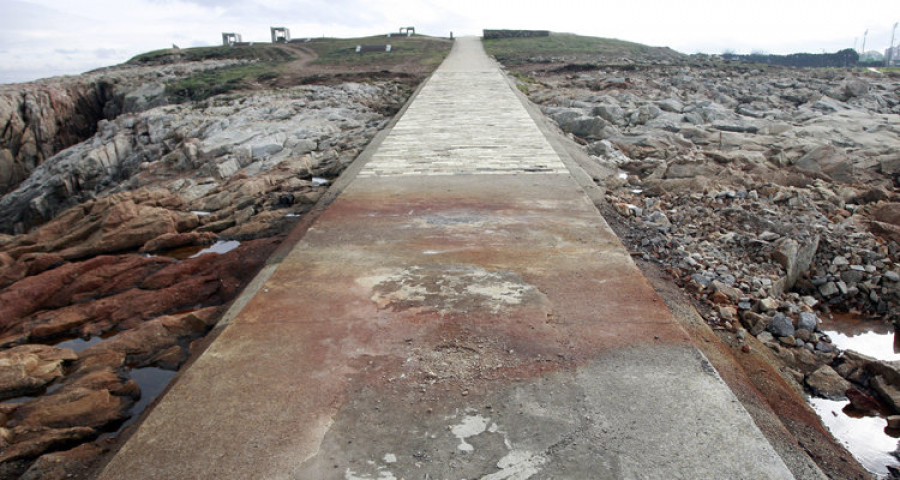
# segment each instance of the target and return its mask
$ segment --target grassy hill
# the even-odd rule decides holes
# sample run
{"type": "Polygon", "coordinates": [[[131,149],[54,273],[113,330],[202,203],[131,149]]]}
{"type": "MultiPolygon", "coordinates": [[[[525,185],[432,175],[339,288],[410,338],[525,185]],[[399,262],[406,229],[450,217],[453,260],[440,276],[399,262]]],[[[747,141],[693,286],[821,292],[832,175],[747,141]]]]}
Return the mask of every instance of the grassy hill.
{"type": "Polygon", "coordinates": [[[223,46],[157,50],[138,55],[128,61],[129,65],[162,65],[210,60],[244,60],[239,64],[203,71],[169,83],[166,90],[176,100],[199,100],[230,91],[266,87],[283,87],[295,85],[341,81],[363,81],[380,78],[401,77],[410,83],[417,83],[437,67],[450,51],[452,40],[421,35],[389,38],[380,35],[367,37],[342,39],[336,38],[314,38],[307,41],[284,44],[257,43],[250,45],[223,46]],[[386,45],[392,45],[391,52],[356,53],[356,45],[386,45]]]}
{"type": "Polygon", "coordinates": [[[488,53],[507,66],[519,66],[527,64],[568,64],[579,63],[612,64],[658,62],[669,63],[683,61],[687,56],[666,47],[652,47],[622,40],[561,33],[552,33],[546,37],[510,38],[484,40],[484,46],[488,53]]]}

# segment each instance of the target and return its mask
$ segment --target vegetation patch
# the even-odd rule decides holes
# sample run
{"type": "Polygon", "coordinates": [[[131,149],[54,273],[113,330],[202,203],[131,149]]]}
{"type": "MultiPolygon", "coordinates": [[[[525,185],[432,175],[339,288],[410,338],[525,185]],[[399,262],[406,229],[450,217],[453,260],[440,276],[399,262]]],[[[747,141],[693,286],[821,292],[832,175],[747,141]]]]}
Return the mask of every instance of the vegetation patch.
{"type": "Polygon", "coordinates": [[[240,60],[259,61],[280,62],[293,60],[296,56],[291,50],[280,45],[262,44],[258,45],[220,46],[180,49],[166,49],[153,51],[138,55],[129,60],[126,64],[143,65],[161,65],[179,62],[187,62],[209,60],[240,60]]]}
{"type": "Polygon", "coordinates": [[[270,62],[255,62],[228,66],[199,72],[190,76],[181,78],[166,85],[166,93],[170,100],[179,103],[190,100],[196,101],[205,99],[215,95],[251,88],[262,82],[267,82],[278,77],[282,64],[270,62]]]}
{"type": "Polygon", "coordinates": [[[449,52],[453,41],[441,38],[418,35],[407,37],[388,37],[379,35],[375,36],[346,39],[326,38],[312,39],[302,45],[316,52],[318,58],[313,64],[320,65],[359,67],[377,65],[381,68],[388,68],[393,65],[399,65],[412,62],[427,67],[435,67],[440,64],[449,52]],[[356,47],[360,45],[387,45],[391,45],[391,51],[356,53],[356,47]]]}
{"type": "Polygon", "coordinates": [[[618,63],[622,61],[678,61],[687,57],[666,47],[652,47],[636,43],[614,39],[555,33],[549,36],[539,37],[488,39],[483,41],[486,51],[503,64],[510,66],[539,63],[618,63]]]}

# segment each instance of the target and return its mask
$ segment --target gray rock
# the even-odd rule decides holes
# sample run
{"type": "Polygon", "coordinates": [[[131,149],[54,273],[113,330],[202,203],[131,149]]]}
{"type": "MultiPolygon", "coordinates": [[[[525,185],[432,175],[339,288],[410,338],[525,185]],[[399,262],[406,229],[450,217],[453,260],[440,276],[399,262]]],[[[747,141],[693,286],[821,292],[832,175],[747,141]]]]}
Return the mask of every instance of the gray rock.
{"type": "Polygon", "coordinates": [[[797,328],[806,330],[811,332],[815,330],[818,324],[818,319],[816,315],[812,313],[808,312],[801,312],[799,316],[797,328]]]}
{"type": "Polygon", "coordinates": [[[830,297],[835,295],[839,293],[837,285],[833,282],[827,282],[819,286],[818,289],[820,293],[823,297],[830,297]]]}
{"type": "Polygon", "coordinates": [[[761,312],[767,312],[774,311],[778,309],[779,305],[778,301],[773,298],[769,297],[765,297],[759,301],[758,305],[761,312]]]}
{"type": "Polygon", "coordinates": [[[774,340],[774,336],[769,332],[768,331],[764,331],[756,335],[757,339],[762,343],[766,343],[770,342],[774,340]]]}
{"type": "Polygon", "coordinates": [[[767,327],[767,330],[777,337],[792,337],[795,333],[795,328],[790,318],[780,313],[776,313],[767,327]]]}
{"type": "Polygon", "coordinates": [[[843,281],[849,284],[853,284],[861,282],[866,276],[864,271],[852,270],[847,270],[842,272],[840,276],[843,281]]]}
{"type": "Polygon", "coordinates": [[[805,383],[816,395],[833,400],[846,399],[845,391],[852,387],[850,383],[839,375],[834,369],[827,365],[823,365],[807,376],[805,383]]]}
{"type": "Polygon", "coordinates": [[[684,104],[678,100],[673,98],[657,101],[656,104],[661,110],[674,113],[681,113],[684,108],[684,104]]]}
{"type": "Polygon", "coordinates": [[[883,277],[888,280],[892,282],[900,282],[900,273],[899,273],[895,271],[889,271],[884,273],[883,277]]]}
{"type": "Polygon", "coordinates": [[[768,316],[749,311],[745,311],[742,315],[742,322],[748,331],[754,336],[758,336],[765,331],[771,319],[768,316]]]}
{"type": "Polygon", "coordinates": [[[815,349],[818,351],[825,353],[830,353],[836,351],[836,347],[832,344],[820,340],[820,341],[816,342],[815,349]]]}
{"type": "Polygon", "coordinates": [[[784,238],[778,241],[772,254],[774,260],[781,264],[785,268],[786,274],[786,279],[785,288],[789,289],[792,288],[800,277],[808,273],[818,247],[819,241],[819,236],[815,235],[802,243],[790,238],[784,238]]]}

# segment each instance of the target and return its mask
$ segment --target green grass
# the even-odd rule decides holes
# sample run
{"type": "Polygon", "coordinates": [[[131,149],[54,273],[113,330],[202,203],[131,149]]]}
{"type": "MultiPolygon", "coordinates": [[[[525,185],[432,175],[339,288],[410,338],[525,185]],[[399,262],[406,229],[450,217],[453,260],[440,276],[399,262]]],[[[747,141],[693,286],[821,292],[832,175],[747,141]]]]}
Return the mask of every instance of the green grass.
{"type": "MultiPolygon", "coordinates": [[[[138,55],[126,63],[136,65],[162,65],[174,63],[207,60],[246,60],[244,63],[197,72],[170,82],[166,87],[167,95],[176,102],[205,100],[211,96],[254,87],[263,84],[274,84],[288,72],[287,64],[305,54],[300,49],[314,51],[318,57],[312,64],[316,67],[326,68],[340,77],[341,72],[377,72],[380,79],[393,68],[402,65],[406,70],[431,71],[446,57],[452,45],[449,40],[424,36],[387,38],[383,36],[347,39],[319,38],[307,42],[275,45],[267,43],[229,47],[223,46],[157,50],[138,55]],[[361,54],[355,52],[356,45],[383,45],[392,44],[392,52],[369,52],[361,54]]],[[[327,74],[312,74],[298,79],[295,84],[317,83],[334,80],[327,74]]]]}
{"type": "Polygon", "coordinates": [[[667,48],[655,47],[615,39],[553,33],[547,37],[510,38],[506,39],[490,39],[483,42],[487,53],[494,56],[501,63],[512,66],[530,63],[591,62],[604,63],[617,63],[621,59],[646,60],[679,60],[686,56],[667,48]]]}
{"type": "Polygon", "coordinates": [[[129,60],[127,64],[148,65],[157,65],[178,62],[186,62],[206,60],[222,60],[227,59],[268,61],[275,62],[292,60],[296,57],[289,51],[283,48],[269,44],[260,44],[256,45],[249,45],[229,47],[223,46],[157,50],[138,55],[129,60]]]}
{"type": "Polygon", "coordinates": [[[198,72],[186,77],[181,78],[166,85],[166,94],[174,101],[179,103],[190,100],[202,100],[217,95],[247,88],[254,82],[277,78],[282,64],[273,62],[254,62],[245,64],[235,65],[198,72]]]}
{"type": "Polygon", "coordinates": [[[342,39],[328,38],[314,39],[301,45],[315,51],[319,57],[313,64],[321,65],[363,67],[369,65],[387,66],[404,64],[411,62],[427,67],[434,67],[440,64],[449,52],[452,43],[448,40],[418,35],[410,37],[396,37],[390,38],[381,35],[360,38],[342,39]],[[377,52],[355,53],[356,45],[385,45],[389,43],[392,47],[392,52],[377,52]]]}

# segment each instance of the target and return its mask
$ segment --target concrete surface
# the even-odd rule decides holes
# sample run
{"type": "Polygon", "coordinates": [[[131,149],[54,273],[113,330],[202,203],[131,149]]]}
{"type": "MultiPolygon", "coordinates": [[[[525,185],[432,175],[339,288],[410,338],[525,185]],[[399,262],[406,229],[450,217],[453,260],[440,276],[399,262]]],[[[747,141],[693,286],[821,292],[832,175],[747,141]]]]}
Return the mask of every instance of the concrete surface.
{"type": "Polygon", "coordinates": [[[100,479],[155,478],[378,479],[676,478],[789,479],[791,473],[635,266],[626,251],[550,147],[477,39],[463,38],[425,86],[366,165],[281,262],[255,296],[180,379],[101,474],[100,479]]]}

